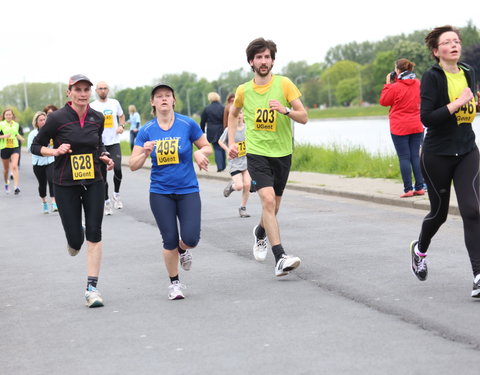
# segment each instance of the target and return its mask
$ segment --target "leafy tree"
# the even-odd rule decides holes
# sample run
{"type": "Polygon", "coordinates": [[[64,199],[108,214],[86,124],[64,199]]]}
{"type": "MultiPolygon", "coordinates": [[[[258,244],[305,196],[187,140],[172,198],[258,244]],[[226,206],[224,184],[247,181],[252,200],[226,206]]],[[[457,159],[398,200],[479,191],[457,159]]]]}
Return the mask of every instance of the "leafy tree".
{"type": "Polygon", "coordinates": [[[368,41],[360,43],[354,42],[342,45],[338,45],[329,49],[327,52],[325,60],[328,66],[333,65],[338,62],[344,60],[348,60],[356,62],[360,64],[365,64],[372,61],[375,50],[375,45],[371,42],[368,41]]]}
{"type": "Polygon", "coordinates": [[[469,20],[466,27],[460,28],[460,29],[462,37],[462,44],[463,48],[467,48],[475,45],[480,44],[480,35],[479,31],[473,23],[472,20],[469,20]]]}
{"type": "Polygon", "coordinates": [[[359,87],[360,81],[356,78],[347,78],[338,82],[335,92],[335,95],[337,102],[345,106],[349,106],[351,102],[355,99],[359,97],[359,87]]]}
{"type": "Polygon", "coordinates": [[[415,69],[415,73],[420,77],[425,71],[429,69],[432,64],[432,61],[430,55],[430,51],[423,45],[417,42],[409,41],[410,40],[405,40],[398,43],[393,50],[395,61],[401,58],[406,58],[416,64],[415,69]]]}
{"type": "Polygon", "coordinates": [[[480,43],[478,43],[478,44],[470,46],[463,51],[463,61],[464,61],[468,64],[474,68],[476,74],[477,80],[477,88],[480,83],[479,81],[480,77],[480,43]]]}
{"type": "MultiPolygon", "coordinates": [[[[320,93],[320,97],[324,103],[328,103],[330,105],[343,104],[344,101],[338,101],[337,88],[338,84],[345,79],[354,78],[360,82],[361,78],[360,69],[361,65],[352,61],[339,61],[330,67],[324,70],[320,78],[321,85],[326,88],[320,93]]],[[[359,95],[359,86],[357,85],[355,92],[358,97],[359,95]]],[[[343,94],[339,96],[343,98],[343,94]]],[[[351,102],[348,99],[347,102],[351,102]]]]}

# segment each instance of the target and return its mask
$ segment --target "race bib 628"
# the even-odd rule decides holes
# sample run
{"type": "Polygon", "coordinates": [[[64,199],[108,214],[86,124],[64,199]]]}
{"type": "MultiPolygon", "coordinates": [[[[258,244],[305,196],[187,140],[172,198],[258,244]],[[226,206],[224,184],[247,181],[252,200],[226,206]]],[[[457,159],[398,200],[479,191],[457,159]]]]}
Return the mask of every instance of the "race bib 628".
{"type": "Polygon", "coordinates": [[[72,171],[73,180],[93,179],[95,178],[93,154],[78,154],[76,155],[72,155],[70,156],[72,171]]]}

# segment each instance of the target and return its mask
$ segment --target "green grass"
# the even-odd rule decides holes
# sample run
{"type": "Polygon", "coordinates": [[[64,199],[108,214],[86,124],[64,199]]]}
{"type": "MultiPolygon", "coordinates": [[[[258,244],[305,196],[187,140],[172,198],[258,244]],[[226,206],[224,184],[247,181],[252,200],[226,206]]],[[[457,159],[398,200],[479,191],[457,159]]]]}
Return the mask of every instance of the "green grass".
{"type": "MultiPolygon", "coordinates": [[[[372,155],[363,148],[358,146],[348,147],[341,147],[337,145],[332,145],[327,147],[315,146],[307,144],[297,144],[294,150],[291,171],[298,171],[324,173],[341,175],[349,177],[358,177],[383,178],[401,180],[399,165],[397,156],[393,154],[389,155],[377,154],[372,155]]],[[[129,142],[123,141],[121,144],[122,155],[131,155],[129,142]]],[[[215,166],[214,155],[209,156],[210,164],[215,166]]]]}
{"type": "Polygon", "coordinates": [[[309,119],[317,119],[340,118],[358,117],[381,116],[388,116],[389,108],[378,105],[373,105],[366,107],[335,107],[324,109],[308,109],[308,115],[309,119]]]}
{"type": "Polygon", "coordinates": [[[381,178],[396,179],[401,180],[398,159],[396,155],[375,155],[369,154],[366,150],[361,147],[341,147],[334,145],[327,147],[314,146],[306,144],[295,145],[292,162],[292,171],[298,171],[313,172],[342,175],[350,177],[360,177],[381,178]]]}

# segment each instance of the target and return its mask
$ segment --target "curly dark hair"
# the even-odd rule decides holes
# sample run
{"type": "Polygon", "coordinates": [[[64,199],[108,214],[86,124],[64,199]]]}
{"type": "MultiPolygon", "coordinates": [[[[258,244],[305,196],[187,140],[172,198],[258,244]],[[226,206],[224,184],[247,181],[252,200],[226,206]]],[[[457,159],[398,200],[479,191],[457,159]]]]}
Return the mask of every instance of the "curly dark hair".
{"type": "Polygon", "coordinates": [[[250,42],[246,50],[247,60],[248,63],[253,60],[255,55],[268,49],[269,49],[272,59],[275,60],[275,56],[277,49],[276,44],[271,40],[266,40],[263,38],[258,38],[250,42]]]}
{"type": "Polygon", "coordinates": [[[438,62],[439,62],[439,58],[434,55],[433,50],[438,48],[438,42],[441,35],[446,32],[455,32],[461,42],[461,37],[459,29],[456,28],[450,25],[444,25],[446,26],[437,27],[432,30],[425,38],[425,42],[427,47],[430,49],[432,57],[438,62]]]}

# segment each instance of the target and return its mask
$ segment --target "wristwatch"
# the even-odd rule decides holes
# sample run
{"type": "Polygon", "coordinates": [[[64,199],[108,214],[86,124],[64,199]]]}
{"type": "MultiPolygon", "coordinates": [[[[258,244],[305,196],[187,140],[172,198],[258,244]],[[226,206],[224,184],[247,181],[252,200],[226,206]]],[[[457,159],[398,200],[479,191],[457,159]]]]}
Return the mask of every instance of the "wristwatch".
{"type": "Polygon", "coordinates": [[[289,107],[285,107],[286,110],[285,115],[286,116],[288,116],[290,114],[291,110],[289,107]]]}

